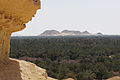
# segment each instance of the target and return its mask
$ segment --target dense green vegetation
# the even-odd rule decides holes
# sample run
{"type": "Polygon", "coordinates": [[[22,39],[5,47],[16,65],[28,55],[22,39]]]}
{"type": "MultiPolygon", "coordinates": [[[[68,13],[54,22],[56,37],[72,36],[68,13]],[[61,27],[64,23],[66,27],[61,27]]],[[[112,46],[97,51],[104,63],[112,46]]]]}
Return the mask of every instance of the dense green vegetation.
{"type": "Polygon", "coordinates": [[[92,37],[88,36],[84,37],[13,37],[11,40],[11,51],[10,56],[14,58],[23,59],[30,61],[34,63],[43,68],[47,69],[47,72],[49,76],[59,79],[69,78],[69,77],[73,78],[77,80],[92,80],[94,79],[99,80],[106,79],[113,76],[120,75],[120,36],[91,36],[92,37]]]}

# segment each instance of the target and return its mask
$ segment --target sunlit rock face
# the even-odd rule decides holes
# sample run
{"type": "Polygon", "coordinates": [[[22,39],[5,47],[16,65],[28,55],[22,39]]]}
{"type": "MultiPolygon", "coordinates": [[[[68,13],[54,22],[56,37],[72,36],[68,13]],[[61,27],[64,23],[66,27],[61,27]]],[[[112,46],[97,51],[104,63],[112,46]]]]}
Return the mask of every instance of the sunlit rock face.
{"type": "Polygon", "coordinates": [[[10,37],[12,32],[20,31],[21,30],[25,28],[26,27],[25,24],[32,19],[32,18],[35,14],[36,12],[40,7],[40,1],[38,0],[0,0],[0,57],[1,61],[3,59],[8,59],[10,46],[9,43],[10,45],[10,37]]]}
{"type": "Polygon", "coordinates": [[[71,78],[67,78],[69,79],[62,79],[65,80],[75,80],[71,78]]]}
{"type": "Polygon", "coordinates": [[[29,63],[25,61],[18,60],[12,59],[9,58],[10,42],[10,37],[13,31],[14,32],[19,31],[25,28],[26,27],[25,24],[32,19],[32,18],[35,14],[38,9],[40,9],[40,1],[38,0],[0,0],[0,80],[55,80],[47,76],[46,70],[43,69],[36,66],[35,64],[29,63]]]}
{"type": "Polygon", "coordinates": [[[120,76],[116,76],[108,79],[106,80],[120,80],[120,76]]]}
{"type": "Polygon", "coordinates": [[[4,16],[11,16],[15,18],[15,17],[18,18],[25,23],[26,23],[31,20],[32,16],[33,17],[37,10],[38,9],[40,8],[40,1],[38,0],[0,0],[0,11],[5,13],[6,15],[4,16]]]}
{"type": "Polygon", "coordinates": [[[40,1],[38,0],[0,0],[0,29],[3,29],[8,30],[13,32],[23,29],[25,27],[25,23],[26,23],[31,20],[34,15],[36,12],[40,7],[40,1]]]}

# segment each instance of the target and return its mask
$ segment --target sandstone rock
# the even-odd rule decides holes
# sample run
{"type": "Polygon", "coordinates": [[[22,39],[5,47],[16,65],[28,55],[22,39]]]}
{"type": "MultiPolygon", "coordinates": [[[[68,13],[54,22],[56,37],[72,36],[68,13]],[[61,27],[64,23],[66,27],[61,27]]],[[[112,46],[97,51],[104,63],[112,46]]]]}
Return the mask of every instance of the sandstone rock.
{"type": "Polygon", "coordinates": [[[26,27],[25,24],[26,23],[32,19],[32,17],[40,7],[40,1],[38,0],[0,0],[0,59],[8,59],[9,54],[10,42],[10,37],[12,32],[14,32],[24,29],[26,27]]]}
{"type": "Polygon", "coordinates": [[[62,79],[65,80],[75,80],[71,78],[67,78],[69,79],[62,79]]]}
{"type": "Polygon", "coordinates": [[[48,77],[47,80],[59,80],[57,79],[53,79],[55,78],[48,77]]]}
{"type": "Polygon", "coordinates": [[[35,64],[21,60],[11,59],[7,61],[0,61],[0,80],[57,80],[52,78],[51,78],[47,76],[46,70],[36,66],[35,64]]]}
{"type": "Polygon", "coordinates": [[[106,80],[120,80],[120,76],[116,76],[108,79],[106,80]]]}
{"type": "Polygon", "coordinates": [[[28,62],[20,60],[10,59],[9,58],[10,41],[10,37],[13,31],[14,32],[24,29],[26,26],[25,24],[32,19],[32,18],[36,12],[40,7],[40,1],[38,0],[0,0],[0,80],[56,80],[47,76],[46,70],[36,66],[35,64],[28,62]]]}
{"type": "Polygon", "coordinates": [[[2,14],[6,16],[6,18],[12,19],[10,18],[15,18],[20,20],[24,23],[26,23],[31,20],[32,16],[33,17],[37,10],[38,9],[40,8],[40,1],[38,0],[0,0],[0,12],[5,14],[2,14]]]}

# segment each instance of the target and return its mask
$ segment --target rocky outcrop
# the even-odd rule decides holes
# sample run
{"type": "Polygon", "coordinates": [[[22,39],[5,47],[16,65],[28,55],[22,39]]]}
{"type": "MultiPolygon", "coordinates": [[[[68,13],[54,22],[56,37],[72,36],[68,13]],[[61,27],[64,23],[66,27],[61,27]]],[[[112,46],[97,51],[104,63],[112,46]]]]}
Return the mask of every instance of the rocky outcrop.
{"type": "Polygon", "coordinates": [[[20,60],[12,59],[9,58],[10,44],[10,37],[13,32],[19,31],[25,28],[26,26],[25,24],[32,19],[32,18],[36,12],[40,7],[40,1],[38,0],[0,0],[0,80],[56,80],[56,79],[51,78],[47,76],[46,70],[36,66],[35,64],[28,62],[20,60]]]}
{"type": "Polygon", "coordinates": [[[10,59],[6,61],[2,61],[1,59],[0,64],[0,80],[57,80],[49,77],[48,76],[45,69],[43,69],[39,67],[32,63],[21,60],[11,59],[10,59]]]}
{"type": "Polygon", "coordinates": [[[52,77],[47,77],[47,80],[57,80],[59,79],[50,78],[52,77]]]}
{"type": "Polygon", "coordinates": [[[120,80],[120,76],[116,76],[108,79],[106,80],[120,80]]]}
{"type": "Polygon", "coordinates": [[[67,78],[69,79],[62,79],[65,80],[75,80],[71,78],[67,78]]]}
{"type": "Polygon", "coordinates": [[[36,12],[36,10],[40,8],[40,1],[38,0],[0,0],[0,59],[8,59],[10,46],[10,37],[13,31],[14,32],[21,30],[25,28],[25,24],[32,19],[32,18],[36,12]]]}
{"type": "MultiPolygon", "coordinates": [[[[5,15],[5,19],[8,19],[13,20],[14,18],[14,21],[17,21],[13,23],[17,24],[15,23],[18,22],[19,24],[20,22],[22,26],[24,24],[31,20],[35,13],[36,13],[37,9],[41,8],[40,7],[40,1],[38,0],[0,0],[0,12],[3,13],[4,17],[5,15]]],[[[18,27],[16,26],[11,26],[13,27],[18,27]]],[[[14,29],[16,28],[12,28],[14,29]]]]}

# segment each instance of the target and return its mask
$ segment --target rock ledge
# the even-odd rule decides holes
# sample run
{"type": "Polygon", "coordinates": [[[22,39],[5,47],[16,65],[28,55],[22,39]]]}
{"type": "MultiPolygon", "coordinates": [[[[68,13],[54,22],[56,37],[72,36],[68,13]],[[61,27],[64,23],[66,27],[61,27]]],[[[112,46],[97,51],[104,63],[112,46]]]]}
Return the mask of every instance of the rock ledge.
{"type": "Polygon", "coordinates": [[[0,80],[56,80],[58,79],[54,79],[49,77],[48,76],[45,69],[43,69],[39,67],[32,63],[21,60],[11,59],[10,59],[6,61],[0,61],[0,80]]]}

